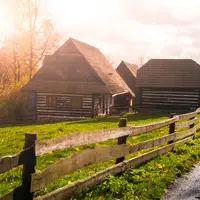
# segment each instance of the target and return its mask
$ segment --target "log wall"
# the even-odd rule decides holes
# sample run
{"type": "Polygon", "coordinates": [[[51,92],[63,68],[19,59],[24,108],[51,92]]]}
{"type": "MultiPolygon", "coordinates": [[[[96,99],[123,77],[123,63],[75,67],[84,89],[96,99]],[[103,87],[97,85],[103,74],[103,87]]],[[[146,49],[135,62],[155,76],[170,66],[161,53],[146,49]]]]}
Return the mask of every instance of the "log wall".
{"type": "Polygon", "coordinates": [[[182,107],[189,108],[197,108],[199,107],[200,97],[200,91],[197,89],[169,89],[165,89],[159,88],[161,89],[149,88],[142,88],[142,90],[140,100],[140,104],[142,105],[146,105],[154,107],[156,106],[159,107],[165,106],[166,107],[175,107],[184,108],[182,107]]]}
{"type": "Polygon", "coordinates": [[[38,93],[37,96],[37,115],[40,117],[46,117],[50,116],[61,117],[91,117],[92,115],[93,110],[92,107],[92,95],[80,95],[60,94],[40,93],[38,93]],[[81,108],[77,109],[75,109],[71,108],[71,101],[72,97],[81,97],[82,101],[82,105],[81,108]],[[55,107],[49,107],[47,104],[46,100],[47,96],[56,96],[57,100],[56,105],[55,107]]]}
{"type": "Polygon", "coordinates": [[[83,117],[88,118],[92,117],[97,116],[100,114],[107,114],[109,113],[109,109],[110,103],[109,94],[100,95],[96,94],[90,95],[67,94],[41,93],[37,93],[37,116],[40,118],[47,117],[64,118],[62,117],[71,118],[79,118],[83,117]],[[81,98],[82,100],[82,104],[81,108],[77,109],[72,108],[71,106],[71,102],[73,97],[81,98]],[[57,106],[53,107],[47,105],[47,97],[50,96],[56,97],[56,105],[57,106]]]}

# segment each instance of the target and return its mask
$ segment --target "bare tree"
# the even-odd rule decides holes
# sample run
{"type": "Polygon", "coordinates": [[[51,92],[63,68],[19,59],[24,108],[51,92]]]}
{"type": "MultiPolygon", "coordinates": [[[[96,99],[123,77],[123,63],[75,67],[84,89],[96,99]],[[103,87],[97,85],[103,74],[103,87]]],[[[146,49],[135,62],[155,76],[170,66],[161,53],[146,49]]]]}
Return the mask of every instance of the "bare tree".
{"type": "Polygon", "coordinates": [[[146,60],[146,57],[144,55],[140,55],[138,59],[139,67],[143,66],[146,60]]]}
{"type": "Polygon", "coordinates": [[[5,49],[0,49],[0,92],[4,90],[7,87],[5,86],[11,83],[10,74],[11,68],[11,64],[8,58],[7,53],[5,49]]]}
{"type": "Polygon", "coordinates": [[[144,65],[150,58],[149,56],[141,55],[138,57],[138,66],[140,67],[144,65]]]}
{"type": "Polygon", "coordinates": [[[57,45],[60,39],[60,36],[54,32],[54,25],[51,19],[47,18],[45,18],[41,15],[40,8],[41,10],[40,4],[40,0],[21,0],[22,2],[22,10],[24,14],[24,18],[26,26],[24,26],[23,32],[27,42],[24,47],[25,51],[25,54],[27,58],[26,61],[25,61],[28,67],[29,73],[29,79],[31,79],[36,70],[37,67],[47,52],[51,51],[51,49],[57,45]]]}
{"type": "Polygon", "coordinates": [[[49,53],[57,47],[62,36],[55,32],[55,25],[52,21],[48,16],[43,16],[41,11],[42,7],[40,4],[42,2],[39,0],[15,0],[15,4],[13,4],[13,24],[15,32],[14,36],[6,41],[4,45],[12,50],[12,59],[13,79],[15,84],[25,77],[30,80],[34,74],[37,70],[40,64],[44,57],[44,55],[49,53]]]}

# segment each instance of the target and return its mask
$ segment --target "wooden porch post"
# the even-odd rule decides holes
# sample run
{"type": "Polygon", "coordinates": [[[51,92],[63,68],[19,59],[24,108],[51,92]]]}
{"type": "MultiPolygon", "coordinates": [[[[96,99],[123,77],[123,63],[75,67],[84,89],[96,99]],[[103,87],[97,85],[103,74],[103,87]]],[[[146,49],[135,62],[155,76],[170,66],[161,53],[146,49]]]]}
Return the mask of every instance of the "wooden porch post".
{"type": "Polygon", "coordinates": [[[107,94],[105,95],[106,101],[106,115],[108,115],[108,95],[107,94]]]}
{"type": "Polygon", "coordinates": [[[105,114],[105,95],[103,93],[103,114],[105,114]]]}
{"type": "Polygon", "coordinates": [[[142,103],[142,89],[138,87],[136,89],[136,105],[141,105],[142,103]]]}
{"type": "Polygon", "coordinates": [[[90,117],[94,118],[95,116],[95,96],[96,95],[92,94],[92,116],[90,117]]]}

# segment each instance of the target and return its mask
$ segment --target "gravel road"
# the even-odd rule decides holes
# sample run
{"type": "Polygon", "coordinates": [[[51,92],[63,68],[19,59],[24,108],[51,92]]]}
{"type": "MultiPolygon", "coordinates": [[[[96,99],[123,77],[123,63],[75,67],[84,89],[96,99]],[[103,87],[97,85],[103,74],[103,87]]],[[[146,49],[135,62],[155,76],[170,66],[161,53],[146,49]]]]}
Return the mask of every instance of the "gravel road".
{"type": "Polygon", "coordinates": [[[188,174],[183,176],[183,177],[177,179],[173,185],[171,185],[167,192],[163,197],[162,200],[196,200],[200,199],[200,164],[197,164],[188,174]]]}

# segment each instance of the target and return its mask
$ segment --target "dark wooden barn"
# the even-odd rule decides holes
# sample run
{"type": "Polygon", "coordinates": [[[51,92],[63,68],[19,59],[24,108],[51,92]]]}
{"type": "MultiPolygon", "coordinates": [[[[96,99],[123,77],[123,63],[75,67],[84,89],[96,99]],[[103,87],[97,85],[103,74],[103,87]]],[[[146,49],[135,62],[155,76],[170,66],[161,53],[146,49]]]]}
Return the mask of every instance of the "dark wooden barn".
{"type": "Polygon", "coordinates": [[[125,82],[132,91],[133,93],[135,92],[136,80],[136,75],[138,68],[138,66],[134,64],[129,63],[124,61],[122,61],[116,69],[117,72],[120,76],[125,82]]]}
{"type": "Polygon", "coordinates": [[[200,65],[194,61],[190,59],[151,59],[145,64],[137,71],[136,88],[136,106],[140,108],[157,109],[177,110],[181,111],[186,110],[192,110],[198,108],[200,105],[200,65]]]}
{"type": "Polygon", "coordinates": [[[30,93],[32,105],[35,99],[36,114],[38,119],[57,118],[85,118],[94,117],[100,115],[108,115],[110,112],[110,108],[115,106],[114,103],[114,97],[125,93],[134,95],[129,89],[128,87],[102,53],[96,48],[80,41],[71,38],[65,42],[53,55],[46,57],[41,68],[30,81],[29,83],[22,88],[22,91],[30,93]]]}
{"type": "MultiPolygon", "coordinates": [[[[134,64],[129,63],[124,61],[122,61],[116,69],[117,72],[124,81],[128,86],[133,93],[135,93],[136,79],[136,75],[138,68],[138,66],[134,64]]],[[[124,95],[119,95],[115,98],[115,102],[118,106],[119,107],[125,111],[126,111],[132,107],[133,103],[133,99],[131,99],[131,104],[130,101],[130,96],[129,98],[128,94],[122,94],[124,95]]]]}

